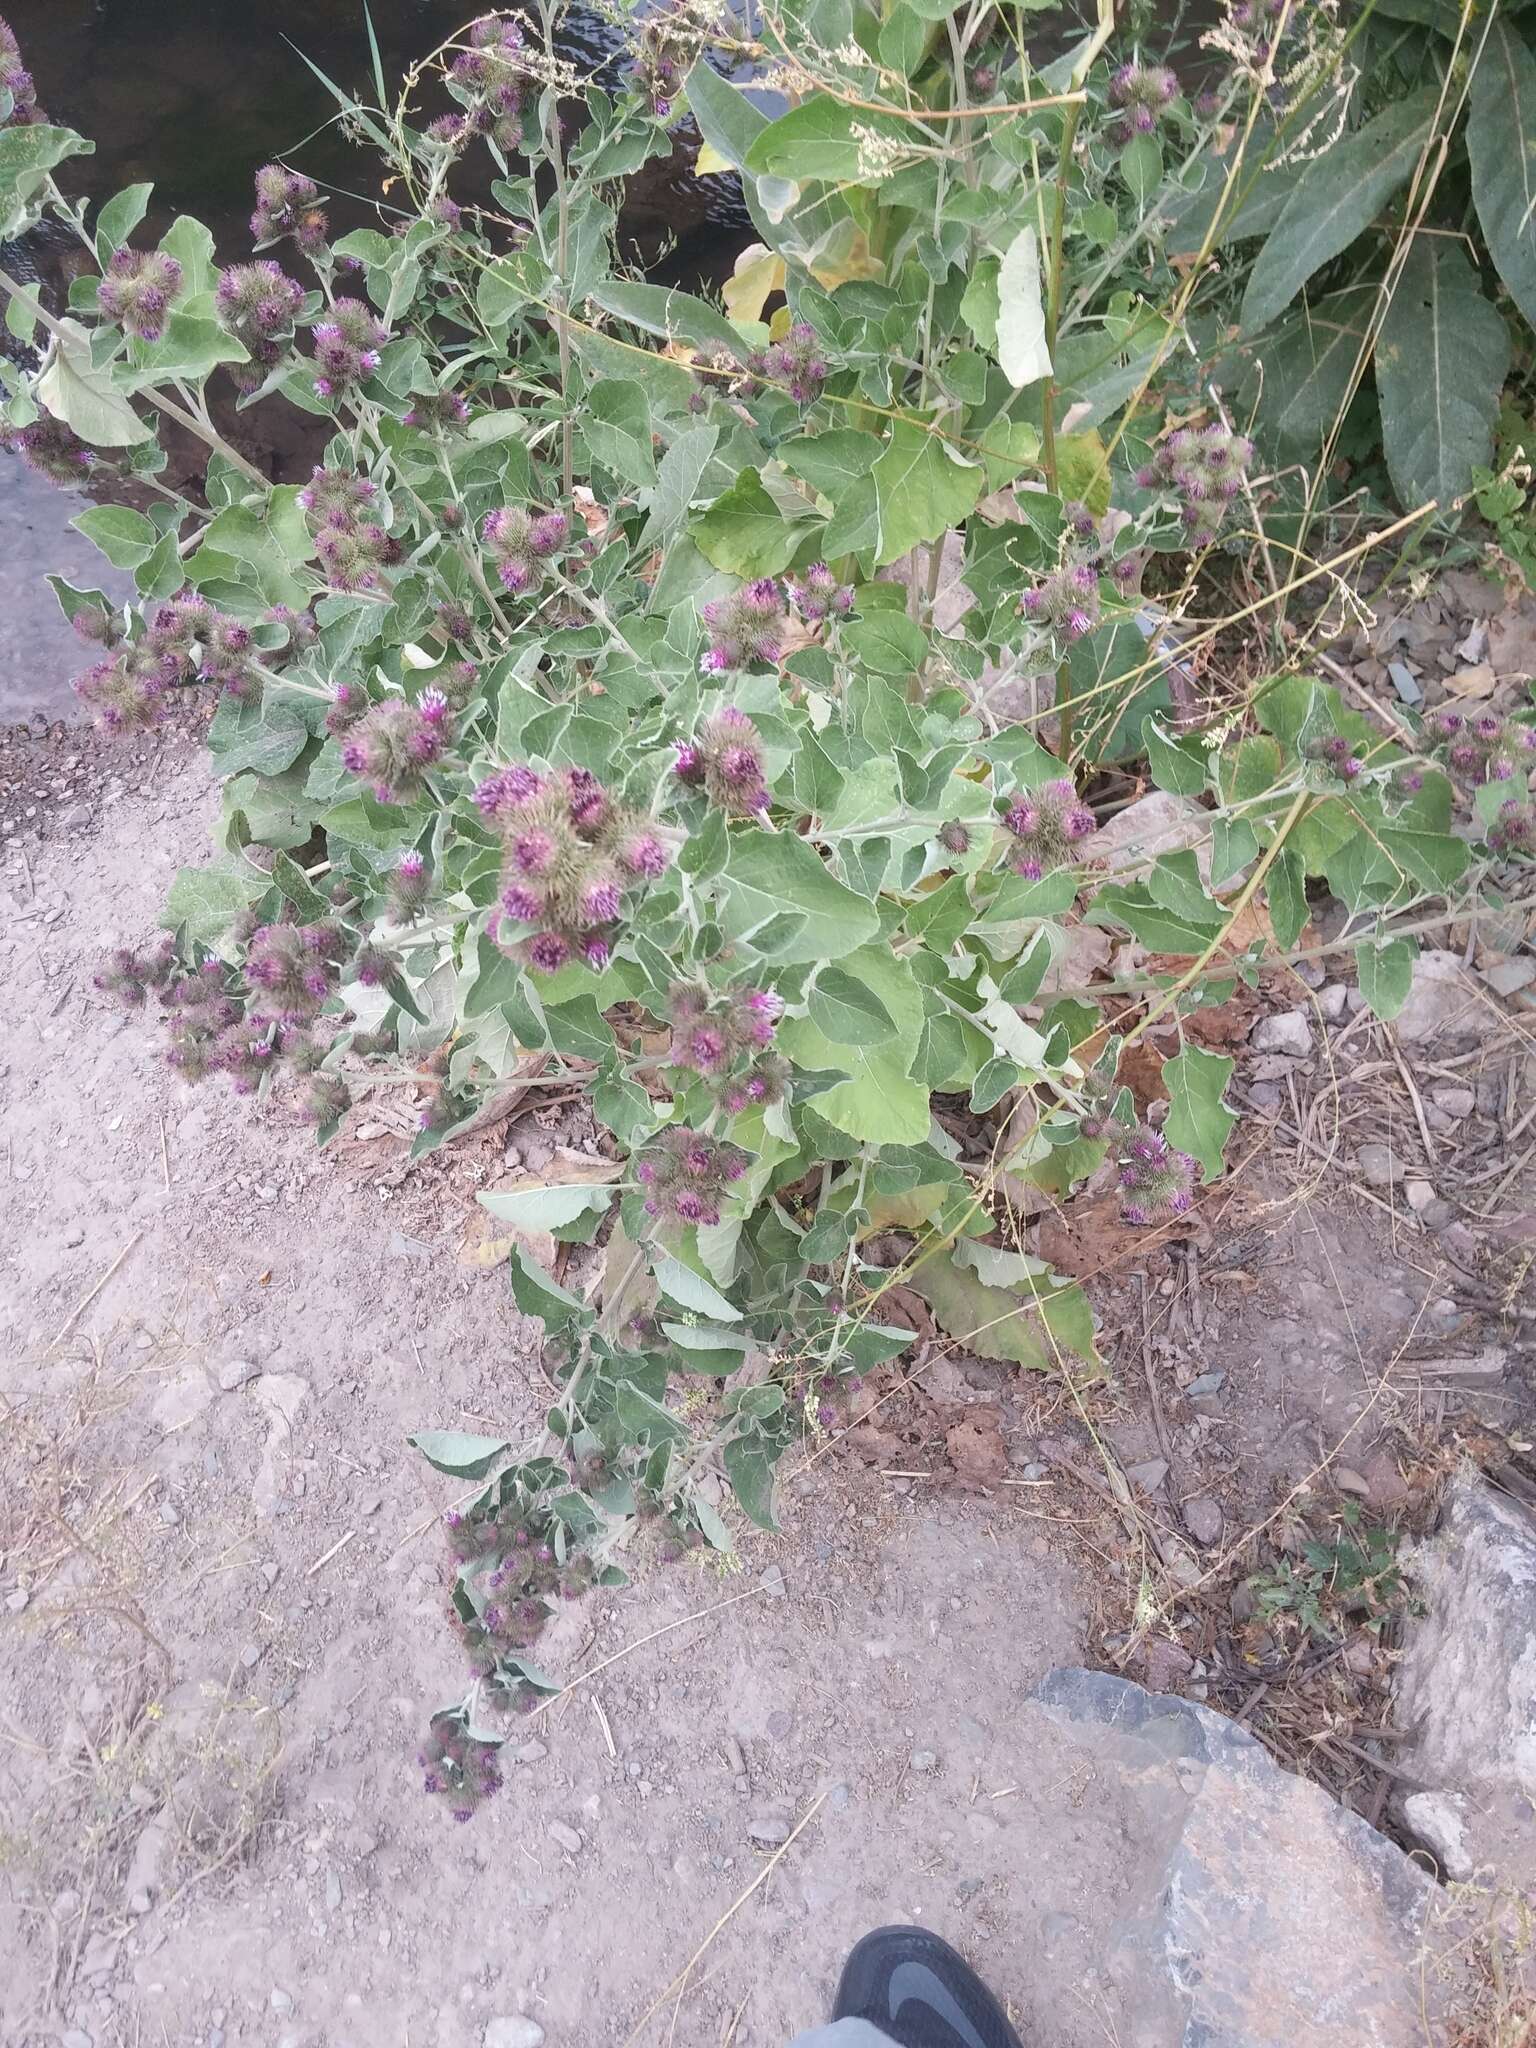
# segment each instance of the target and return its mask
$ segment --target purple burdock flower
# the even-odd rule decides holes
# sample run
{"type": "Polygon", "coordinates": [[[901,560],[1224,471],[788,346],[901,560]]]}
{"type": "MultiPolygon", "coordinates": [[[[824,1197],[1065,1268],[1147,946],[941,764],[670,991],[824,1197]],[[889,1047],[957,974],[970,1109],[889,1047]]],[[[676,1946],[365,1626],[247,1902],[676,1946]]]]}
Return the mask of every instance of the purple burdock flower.
{"type": "Polygon", "coordinates": [[[1504,857],[1528,856],[1536,851],[1536,805],[1527,799],[1511,797],[1502,803],[1486,833],[1487,842],[1490,848],[1504,857]]]}
{"type": "Polygon", "coordinates": [[[374,516],[378,488],[372,480],[346,469],[315,467],[309,481],[298,491],[298,499],[311,529],[349,530],[374,516]]]}
{"type": "Polygon", "coordinates": [[[252,358],[252,366],[234,366],[239,382],[250,376],[252,390],[262,381],[261,373],[274,367],[282,358],[304,300],[303,287],[284,273],[277,261],[266,259],[227,268],[220,275],[215,295],[215,314],[221,326],[243,344],[252,358]]]}
{"type": "Polygon", "coordinates": [[[99,460],[97,453],[78,438],[63,422],[44,414],[25,427],[0,426],[0,437],[11,450],[20,455],[29,468],[51,481],[65,486],[79,484],[99,460]]]}
{"type": "Polygon", "coordinates": [[[570,517],[560,510],[534,516],[523,506],[505,506],[487,513],[482,523],[482,537],[503,587],[512,595],[522,595],[539,587],[544,579],[544,566],[565,549],[570,536],[570,517]]]}
{"type": "Polygon", "coordinates": [[[415,396],[403,420],[404,425],[442,432],[454,432],[466,426],[469,419],[468,403],[461,394],[450,390],[415,396]]]}
{"type": "Polygon", "coordinates": [[[754,662],[777,663],[786,618],[777,583],[764,577],[742,587],[728,597],[705,603],[701,615],[711,640],[701,665],[705,673],[722,673],[751,666],[754,662]]]}
{"type": "Polygon", "coordinates": [[[38,107],[33,79],[25,66],[17,39],[6,21],[0,16],[0,88],[9,94],[12,102],[10,111],[0,123],[0,127],[20,127],[38,124],[46,118],[38,107]]]}
{"type": "Polygon", "coordinates": [[[401,854],[388,883],[388,904],[390,918],[397,923],[410,923],[419,916],[430,894],[431,876],[425,857],[420,851],[410,848],[401,854]]]}
{"type": "Polygon", "coordinates": [[[854,591],[851,585],[841,584],[825,563],[812,565],[798,578],[786,577],[784,587],[791,605],[809,625],[847,615],[854,605],[854,591]]]}
{"type": "Polygon", "coordinates": [[[345,768],[369,781],[378,800],[383,803],[408,803],[425,788],[425,772],[441,758],[452,737],[452,720],[440,693],[428,691],[417,705],[395,696],[370,705],[349,735],[341,753],[345,768]]]}
{"type": "Polygon", "coordinates": [[[719,1221],[724,1190],[745,1172],[750,1157],[736,1146],[683,1126],[670,1126],[660,1132],[637,1165],[637,1176],[650,1191],[644,1206],[647,1214],[660,1221],[692,1225],[713,1225],[719,1221]],[[640,1176],[641,1166],[649,1170],[640,1176]]]}
{"type": "Polygon", "coordinates": [[[105,316],[121,325],[128,334],[148,344],[162,338],[169,308],[182,289],[183,267],[172,257],[160,251],[138,251],[124,247],[112,252],[98,286],[98,307],[105,316]]]}
{"type": "Polygon", "coordinates": [[[1111,126],[1110,139],[1117,147],[1124,147],[1134,136],[1152,133],[1161,117],[1178,92],[1178,80],[1169,68],[1132,63],[1122,66],[1111,77],[1108,98],[1111,106],[1123,110],[1123,118],[1111,126]]]}
{"type": "Polygon", "coordinates": [[[1100,606],[1096,571],[1088,564],[1074,564],[1053,571],[1020,597],[1019,609],[1021,614],[1067,640],[1073,640],[1086,636],[1099,623],[1100,606]]]}
{"type": "Polygon", "coordinates": [[[319,195],[313,181],[278,164],[268,164],[260,168],[255,177],[256,207],[250,222],[251,234],[259,247],[290,235],[305,254],[315,255],[325,247],[329,233],[326,215],[315,203],[319,195]]]}
{"type": "Polygon", "coordinates": [[[315,550],[331,589],[340,592],[376,590],[383,586],[383,570],[401,561],[402,546],[376,522],[322,526],[314,535],[315,550]]]}
{"type": "Polygon", "coordinates": [[[771,1042],[784,1002],[773,990],[740,989],[718,992],[679,982],[668,993],[668,1014],[672,1035],[668,1057],[673,1064],[710,1076],[720,1076],[741,1059],[750,1060],[771,1042]]]}
{"type": "Polygon", "coordinates": [[[829,368],[813,327],[808,323],[799,320],[791,326],[783,340],[772,344],[762,354],[759,374],[784,388],[797,403],[807,406],[819,396],[829,374],[829,368]]]}
{"type": "Polygon", "coordinates": [[[614,800],[590,770],[574,769],[547,779],[520,763],[502,770],[474,792],[477,809],[502,834],[501,910],[514,925],[541,927],[532,934],[521,931],[498,941],[534,968],[547,972],[578,956],[594,967],[605,966],[612,953],[612,925],[622,914],[625,889],[650,882],[666,869],[665,848],[637,815],[614,800]]]}
{"type": "Polygon", "coordinates": [[[1198,1167],[1194,1158],[1172,1147],[1165,1135],[1143,1122],[1124,1141],[1118,1173],[1122,1190],[1121,1217],[1124,1222],[1139,1225],[1186,1213],[1193,1207],[1193,1190],[1198,1167]]]}
{"type": "Polygon", "coordinates": [[[369,941],[361,947],[353,964],[353,977],[364,986],[373,987],[383,986],[397,973],[399,964],[395,955],[388,949],[369,941]]]}
{"type": "Polygon", "coordinates": [[[1077,858],[1077,848],[1097,830],[1095,817],[1078,796],[1071,778],[1061,777],[1011,801],[1002,819],[1003,826],[1014,842],[1008,853],[1008,865],[1023,878],[1033,881],[1077,858]]]}
{"type": "Polygon", "coordinates": [[[941,827],[937,836],[940,844],[944,850],[957,856],[965,854],[969,849],[971,842],[970,831],[961,821],[945,821],[941,827]]]}
{"type": "Polygon", "coordinates": [[[369,307],[359,300],[342,296],[328,310],[327,317],[314,323],[311,331],[317,375],[313,386],[318,396],[329,398],[341,397],[368,379],[379,366],[381,352],[391,339],[389,331],[369,307]]]}
{"type": "Polygon", "coordinates": [[[703,785],[710,800],[731,816],[751,816],[769,807],[772,800],[766,784],[760,737],[750,718],[735,708],[727,708],[706,719],[696,740],[680,750],[674,773],[689,786],[703,785]]]}
{"type": "Polygon", "coordinates": [[[115,949],[93,977],[93,984],[99,991],[114,996],[128,1008],[143,1007],[149,989],[164,989],[175,967],[175,941],[167,937],[152,951],[137,952],[129,948],[115,949]]]}
{"type": "Polygon", "coordinates": [[[1240,494],[1254,453],[1252,442],[1216,421],[1200,432],[1178,428],[1161,443],[1151,462],[1135,473],[1140,488],[1179,496],[1179,517],[1192,548],[1210,546],[1222,527],[1228,505],[1240,494]]]}

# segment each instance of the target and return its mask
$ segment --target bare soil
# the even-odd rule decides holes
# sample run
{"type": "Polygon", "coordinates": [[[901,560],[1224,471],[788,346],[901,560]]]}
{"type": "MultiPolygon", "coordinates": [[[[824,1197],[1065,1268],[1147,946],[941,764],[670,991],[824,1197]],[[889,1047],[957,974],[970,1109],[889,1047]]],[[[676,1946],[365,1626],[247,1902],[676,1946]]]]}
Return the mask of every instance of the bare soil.
{"type": "MultiPolygon", "coordinates": [[[[635,1560],[636,1586],[564,1613],[540,1657],[564,1678],[601,1667],[515,1742],[507,1790],[463,1828],[422,1795],[415,1753],[429,1711],[463,1692],[435,1520],[452,1494],[404,1442],[421,1426],[525,1431],[545,1401],[535,1330],[464,1252],[477,1185],[552,1134],[536,1115],[411,1166],[387,1110],[322,1154],[290,1111],[182,1085],[90,983],[98,954],[150,930],[175,866],[204,852],[215,789],[184,732],[113,758],[74,732],[21,746],[0,883],[4,1249],[0,1310],[0,2039],[16,2047],[380,2043],[479,2048],[491,2020],[525,2015],[566,2044],[773,2048],[822,2016],[849,1943],[873,1923],[920,1919],[956,1941],[1010,2000],[1025,2037],[1069,2048],[1137,2040],[1139,1989],[1105,1970],[1109,1927],[1156,1854],[1139,1813],[1028,1701],[1051,1665],[1100,1662],[1248,1716],[1281,1752],[1382,1818],[1388,1782],[1360,1741],[1387,1716],[1390,1639],[1354,1629],[1330,1646],[1256,1623],[1240,1587],[1299,1514],[1325,1519],[1349,1499],[1394,1525],[1429,1511],[1447,1460],[1465,1449],[1515,1462],[1531,1297],[1505,1245],[1469,1233],[1455,1258],[1390,1189],[1384,1206],[1259,1123],[1264,1149],[1178,1246],[1109,1242],[1088,1282],[1103,1320],[1107,1380],[1077,1392],[927,1345],[925,1377],[880,1403],[891,1438],[812,1446],[789,1460],[781,1538],[744,1532],[735,1569],[635,1560]],[[958,1410],[1003,1441],[1006,1476],[983,1483],[948,1448],[958,1410]],[[17,815],[14,792],[46,787],[73,755],[81,813],[17,815]],[[1474,1392],[1424,1361],[1489,1345],[1505,1363],[1474,1392]]],[[[1486,1033],[1475,1083],[1498,1103],[1530,1035],[1486,1033]]],[[[1346,1118],[1388,1113],[1317,1074],[1346,1118]]]]}

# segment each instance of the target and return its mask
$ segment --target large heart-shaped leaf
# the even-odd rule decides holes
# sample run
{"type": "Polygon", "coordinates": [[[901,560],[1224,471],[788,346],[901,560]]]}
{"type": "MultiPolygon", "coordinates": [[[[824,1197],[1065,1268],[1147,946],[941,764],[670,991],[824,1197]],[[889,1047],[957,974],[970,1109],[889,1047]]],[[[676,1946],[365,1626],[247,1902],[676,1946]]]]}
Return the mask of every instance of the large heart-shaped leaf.
{"type": "Polygon", "coordinates": [[[1495,266],[1527,321],[1536,326],[1536,56],[1506,20],[1493,19],[1470,83],[1467,137],[1475,205],[1495,266]]]}

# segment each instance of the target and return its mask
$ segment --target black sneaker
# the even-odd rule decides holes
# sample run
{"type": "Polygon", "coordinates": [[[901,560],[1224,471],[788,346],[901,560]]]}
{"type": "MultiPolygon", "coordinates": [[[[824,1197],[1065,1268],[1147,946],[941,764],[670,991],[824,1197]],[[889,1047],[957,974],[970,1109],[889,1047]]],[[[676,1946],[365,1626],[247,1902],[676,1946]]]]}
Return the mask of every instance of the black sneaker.
{"type": "Polygon", "coordinates": [[[863,2018],[887,2034],[902,2048],[1023,2048],[1000,2005],[961,1956],[941,1938],[919,1927],[893,1926],[872,1931],[857,1943],[845,1964],[833,2009],[833,2019],[863,2018]]]}

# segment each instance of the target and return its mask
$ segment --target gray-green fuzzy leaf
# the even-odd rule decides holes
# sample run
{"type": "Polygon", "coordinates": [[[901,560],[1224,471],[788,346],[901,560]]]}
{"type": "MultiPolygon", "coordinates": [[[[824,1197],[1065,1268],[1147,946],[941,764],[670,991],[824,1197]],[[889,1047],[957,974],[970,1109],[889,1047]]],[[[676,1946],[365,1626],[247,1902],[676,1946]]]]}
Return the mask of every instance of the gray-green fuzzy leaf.
{"type": "Polygon", "coordinates": [[[1536,55],[1504,19],[1493,19],[1470,85],[1467,139],[1476,209],[1497,271],[1528,322],[1536,327],[1536,55]]]}
{"type": "Polygon", "coordinates": [[[1375,360],[1386,460],[1395,491],[1406,508],[1433,497],[1445,511],[1471,489],[1473,469],[1491,464],[1494,427],[1512,348],[1505,320],[1480,292],[1476,275],[1459,243],[1438,235],[1417,237],[1383,321],[1375,360]]]}

